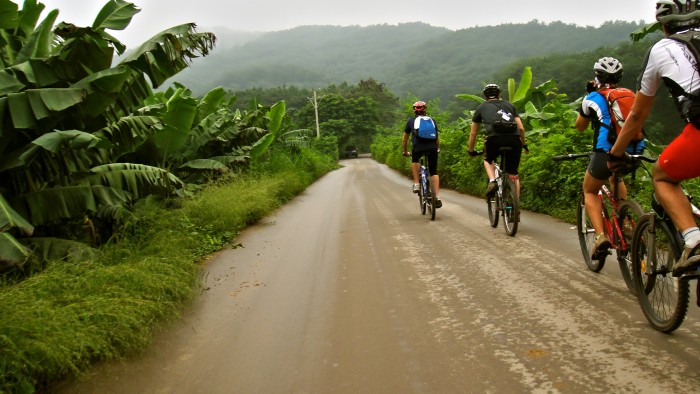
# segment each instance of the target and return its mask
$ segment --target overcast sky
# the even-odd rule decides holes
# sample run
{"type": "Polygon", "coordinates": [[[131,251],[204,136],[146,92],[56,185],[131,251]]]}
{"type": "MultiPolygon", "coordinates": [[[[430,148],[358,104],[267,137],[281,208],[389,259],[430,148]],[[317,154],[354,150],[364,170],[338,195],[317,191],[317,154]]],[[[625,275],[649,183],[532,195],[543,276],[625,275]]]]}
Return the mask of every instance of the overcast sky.
{"type": "MultiPolygon", "coordinates": [[[[220,25],[233,30],[254,31],[278,31],[306,25],[334,25],[339,26],[388,24],[393,25],[406,22],[423,22],[434,26],[457,30],[469,27],[527,22],[536,19],[543,22],[559,21],[585,26],[598,26],[605,21],[614,20],[653,22],[655,0],[590,0],[582,1],[548,0],[360,0],[349,1],[323,0],[132,0],[141,12],[135,15],[130,25],[123,31],[109,31],[130,48],[142,43],[155,34],[172,26],[190,22],[196,23],[200,32],[220,25]]],[[[46,5],[42,18],[52,9],[60,10],[57,22],[65,21],[81,26],[89,26],[107,0],[38,0],[46,5]]],[[[20,7],[24,1],[14,0],[20,7]]]]}

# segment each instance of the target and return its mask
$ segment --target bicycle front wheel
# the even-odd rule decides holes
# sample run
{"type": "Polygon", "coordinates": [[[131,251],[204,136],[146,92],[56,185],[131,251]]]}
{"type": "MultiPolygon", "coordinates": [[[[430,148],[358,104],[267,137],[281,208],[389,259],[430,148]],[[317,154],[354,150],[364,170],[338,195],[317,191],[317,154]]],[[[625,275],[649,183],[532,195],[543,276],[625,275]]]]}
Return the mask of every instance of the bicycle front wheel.
{"type": "Polygon", "coordinates": [[[617,242],[618,247],[616,253],[621,273],[627,287],[632,294],[636,295],[636,288],[633,283],[631,273],[632,268],[631,249],[634,228],[640,219],[645,213],[642,207],[635,201],[630,201],[623,202],[619,207],[617,213],[617,219],[620,227],[622,239],[617,242]]]}
{"type": "Polygon", "coordinates": [[[689,285],[688,280],[674,277],[668,268],[668,263],[677,259],[679,254],[673,244],[676,234],[667,226],[660,223],[654,223],[655,218],[653,213],[643,215],[638,222],[633,234],[632,245],[632,279],[640,306],[646,318],[655,329],[665,333],[670,333],[679,327],[686,315],[689,301],[689,285]]]}
{"type": "Polygon", "coordinates": [[[591,260],[591,252],[595,244],[595,240],[596,234],[586,210],[584,196],[582,193],[578,201],[577,212],[577,231],[583,258],[588,268],[594,272],[599,272],[604,267],[606,255],[604,254],[598,260],[591,260]]]}
{"type": "Polygon", "coordinates": [[[506,234],[513,237],[517,232],[519,223],[519,202],[517,194],[517,189],[514,180],[507,176],[504,180],[503,195],[503,221],[506,234]]]}

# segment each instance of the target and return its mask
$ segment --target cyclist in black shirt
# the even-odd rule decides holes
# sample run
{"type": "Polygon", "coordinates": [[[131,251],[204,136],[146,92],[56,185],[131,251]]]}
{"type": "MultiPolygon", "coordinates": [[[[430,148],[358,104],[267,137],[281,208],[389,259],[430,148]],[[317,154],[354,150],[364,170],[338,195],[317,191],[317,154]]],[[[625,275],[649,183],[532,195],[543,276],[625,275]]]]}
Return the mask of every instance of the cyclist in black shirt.
{"type": "Polygon", "coordinates": [[[473,115],[468,150],[470,156],[478,155],[474,150],[477,134],[482,123],[487,134],[484,146],[484,166],[488,177],[487,196],[491,196],[497,189],[495,178],[495,167],[494,162],[500,154],[499,148],[506,146],[514,149],[503,153],[505,155],[507,168],[503,169],[508,174],[516,177],[516,189],[519,196],[520,184],[517,178],[522,151],[529,152],[525,140],[525,129],[514,105],[500,98],[500,87],[495,84],[488,84],[483,88],[483,93],[486,100],[477,107],[473,115]]]}

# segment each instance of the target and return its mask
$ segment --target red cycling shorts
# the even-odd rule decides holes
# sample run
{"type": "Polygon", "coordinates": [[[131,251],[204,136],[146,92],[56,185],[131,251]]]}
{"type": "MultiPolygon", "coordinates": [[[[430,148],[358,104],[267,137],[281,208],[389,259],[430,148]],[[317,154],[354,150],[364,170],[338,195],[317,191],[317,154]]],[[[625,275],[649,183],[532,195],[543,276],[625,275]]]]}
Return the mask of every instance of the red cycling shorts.
{"type": "Polygon", "coordinates": [[[680,181],[700,177],[700,131],[692,123],[688,123],[683,130],[681,134],[677,137],[663,150],[658,159],[658,163],[662,170],[669,176],[675,180],[680,181]]]}

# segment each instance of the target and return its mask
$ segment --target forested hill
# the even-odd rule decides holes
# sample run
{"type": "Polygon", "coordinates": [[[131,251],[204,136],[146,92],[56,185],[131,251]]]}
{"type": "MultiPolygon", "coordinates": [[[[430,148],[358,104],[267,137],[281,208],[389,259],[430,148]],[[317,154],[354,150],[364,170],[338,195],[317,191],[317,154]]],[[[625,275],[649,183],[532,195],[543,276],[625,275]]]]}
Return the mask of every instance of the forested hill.
{"type": "Polygon", "coordinates": [[[354,83],[371,77],[386,84],[389,89],[399,96],[412,93],[426,99],[452,99],[454,94],[478,90],[498,70],[515,60],[559,53],[578,53],[603,46],[613,46],[629,40],[629,34],[644,24],[640,22],[608,22],[598,27],[584,27],[559,22],[547,23],[532,21],[528,23],[476,27],[455,31],[422,23],[408,23],[396,25],[352,26],[305,26],[287,30],[247,36],[242,44],[231,44],[236,34],[220,29],[212,29],[220,38],[212,55],[195,61],[192,66],[173,79],[186,85],[196,93],[202,93],[218,85],[233,91],[257,87],[295,86],[314,88],[345,82],[354,83]]]}

